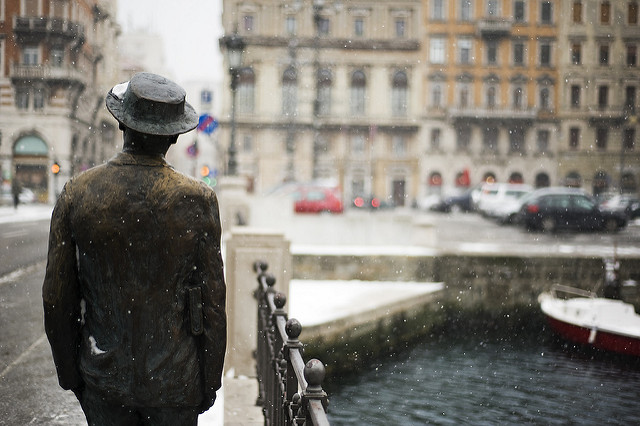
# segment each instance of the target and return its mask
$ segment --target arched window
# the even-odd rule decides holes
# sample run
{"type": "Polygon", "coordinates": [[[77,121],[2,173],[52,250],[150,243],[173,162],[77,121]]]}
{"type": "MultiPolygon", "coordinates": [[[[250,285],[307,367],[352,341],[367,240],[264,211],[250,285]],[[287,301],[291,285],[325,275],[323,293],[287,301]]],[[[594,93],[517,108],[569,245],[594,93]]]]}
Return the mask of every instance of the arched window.
{"type": "Polygon", "coordinates": [[[331,110],[331,99],[332,77],[331,71],[328,69],[322,69],[318,71],[318,96],[317,103],[318,113],[321,115],[326,115],[330,114],[331,110]]]}
{"type": "Polygon", "coordinates": [[[609,188],[610,184],[610,177],[604,170],[600,170],[595,173],[593,180],[593,194],[596,195],[606,192],[609,188]]]}
{"type": "Polygon", "coordinates": [[[516,87],[513,92],[513,105],[514,109],[522,109],[523,107],[523,89],[520,87],[516,87]]]}
{"type": "Polygon", "coordinates": [[[251,68],[244,68],[240,70],[237,89],[237,102],[238,112],[243,113],[251,113],[254,111],[255,93],[255,74],[251,68]]]}
{"type": "Polygon", "coordinates": [[[392,84],[392,97],[391,101],[392,107],[392,114],[395,116],[404,116],[407,112],[407,101],[408,81],[406,73],[402,71],[399,71],[394,74],[392,84]]]}
{"type": "Polygon", "coordinates": [[[491,172],[486,172],[483,177],[483,182],[488,183],[495,183],[496,181],[496,177],[495,173],[491,172]]]}
{"type": "Polygon", "coordinates": [[[578,172],[574,171],[570,172],[569,172],[565,178],[565,186],[569,187],[573,187],[580,188],[582,185],[582,180],[581,176],[578,172]]]}
{"type": "Polygon", "coordinates": [[[550,178],[548,174],[543,172],[536,174],[535,181],[535,187],[538,188],[549,187],[550,185],[550,178]]]}
{"type": "Polygon", "coordinates": [[[355,115],[363,115],[365,112],[366,86],[366,77],[363,71],[358,70],[353,73],[351,77],[351,113],[355,115]]]}
{"type": "Polygon", "coordinates": [[[524,179],[522,173],[518,172],[513,172],[509,177],[509,178],[508,182],[511,183],[516,184],[520,184],[524,183],[524,179]]]}
{"type": "Polygon", "coordinates": [[[284,71],[282,79],[282,115],[294,117],[297,113],[297,73],[294,67],[289,67],[284,71]]]}

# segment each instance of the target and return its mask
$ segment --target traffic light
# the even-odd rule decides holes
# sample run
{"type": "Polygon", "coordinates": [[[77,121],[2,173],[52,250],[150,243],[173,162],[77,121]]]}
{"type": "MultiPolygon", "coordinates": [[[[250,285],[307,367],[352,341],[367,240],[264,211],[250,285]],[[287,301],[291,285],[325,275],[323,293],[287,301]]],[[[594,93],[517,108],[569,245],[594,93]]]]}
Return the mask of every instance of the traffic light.
{"type": "Polygon", "coordinates": [[[57,163],[59,162],[54,162],[51,167],[51,170],[52,174],[56,175],[60,173],[61,169],[59,164],[57,163]]]}

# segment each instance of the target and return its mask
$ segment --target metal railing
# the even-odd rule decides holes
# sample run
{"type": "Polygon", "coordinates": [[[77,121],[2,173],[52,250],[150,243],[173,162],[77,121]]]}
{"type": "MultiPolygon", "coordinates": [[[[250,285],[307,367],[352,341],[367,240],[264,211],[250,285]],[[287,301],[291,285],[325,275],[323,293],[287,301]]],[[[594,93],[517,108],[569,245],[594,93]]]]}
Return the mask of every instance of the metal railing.
{"type": "Polygon", "coordinates": [[[303,327],[296,319],[288,319],[287,313],[283,310],[287,297],[273,288],[276,281],[274,276],[266,272],[268,265],[261,261],[255,261],[254,270],[257,274],[258,287],[254,294],[258,302],[257,354],[256,358],[259,393],[257,405],[262,405],[266,426],[295,425],[329,425],[326,413],[328,405],[328,398],[321,385],[325,375],[325,367],[318,359],[312,359],[305,364],[303,358],[303,345],[298,339],[303,327]]]}

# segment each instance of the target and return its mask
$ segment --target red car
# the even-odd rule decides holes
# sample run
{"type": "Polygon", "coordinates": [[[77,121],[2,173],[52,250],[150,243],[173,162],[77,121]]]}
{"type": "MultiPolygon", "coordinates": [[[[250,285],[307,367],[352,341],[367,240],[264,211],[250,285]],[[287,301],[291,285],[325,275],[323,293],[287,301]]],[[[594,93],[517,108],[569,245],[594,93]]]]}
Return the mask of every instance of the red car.
{"type": "Polygon", "coordinates": [[[322,187],[300,187],[293,193],[294,201],[294,208],[296,213],[318,213],[322,212],[339,213],[343,213],[343,204],[340,192],[338,188],[322,187]]]}

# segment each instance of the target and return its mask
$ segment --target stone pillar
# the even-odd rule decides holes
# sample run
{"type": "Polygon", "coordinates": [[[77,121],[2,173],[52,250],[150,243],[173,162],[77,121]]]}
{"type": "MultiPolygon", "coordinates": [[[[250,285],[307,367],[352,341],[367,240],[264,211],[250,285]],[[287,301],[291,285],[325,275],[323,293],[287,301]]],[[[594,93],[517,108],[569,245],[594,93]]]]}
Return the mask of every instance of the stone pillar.
{"type": "Polygon", "coordinates": [[[227,308],[228,330],[227,353],[225,361],[225,374],[232,369],[235,377],[243,376],[256,377],[256,367],[253,354],[257,346],[257,301],[253,295],[258,285],[256,272],[252,269],[254,262],[258,260],[266,261],[268,265],[268,272],[275,276],[276,280],[275,290],[288,295],[289,282],[291,278],[291,265],[290,242],[286,240],[282,234],[273,231],[244,227],[233,227],[226,241],[225,269],[227,288],[227,308]]]}

